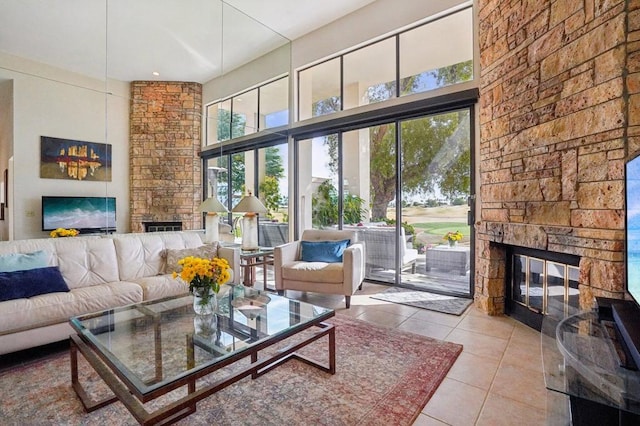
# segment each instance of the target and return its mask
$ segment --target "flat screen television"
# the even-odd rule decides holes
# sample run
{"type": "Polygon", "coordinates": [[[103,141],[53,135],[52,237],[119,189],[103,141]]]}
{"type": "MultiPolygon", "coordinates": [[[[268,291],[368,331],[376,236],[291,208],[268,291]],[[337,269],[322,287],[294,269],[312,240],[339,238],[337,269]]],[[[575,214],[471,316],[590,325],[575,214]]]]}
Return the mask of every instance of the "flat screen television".
{"type": "Polygon", "coordinates": [[[637,303],[640,303],[640,155],[627,163],[626,168],[626,263],[627,291],[637,303]]]}
{"type": "Polygon", "coordinates": [[[612,308],[614,320],[630,354],[636,364],[636,368],[640,367],[640,241],[640,155],[626,163],[625,170],[625,214],[626,228],[625,244],[626,288],[633,301],[625,303],[621,302],[612,304],[612,308]]]}
{"type": "Polygon", "coordinates": [[[116,231],[116,201],[115,197],[94,197],[72,196],[42,196],[42,231],[50,231],[59,228],[71,228],[79,230],[81,233],[102,232],[116,231]]]}

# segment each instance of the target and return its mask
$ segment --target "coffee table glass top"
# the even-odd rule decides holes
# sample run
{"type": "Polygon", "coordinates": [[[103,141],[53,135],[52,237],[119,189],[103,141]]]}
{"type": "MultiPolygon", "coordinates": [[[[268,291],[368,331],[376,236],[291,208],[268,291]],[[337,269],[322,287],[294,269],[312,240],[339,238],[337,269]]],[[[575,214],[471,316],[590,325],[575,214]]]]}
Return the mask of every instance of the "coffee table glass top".
{"type": "Polygon", "coordinates": [[[140,303],[71,318],[71,325],[118,374],[123,376],[142,394],[146,394],[181,378],[246,351],[259,344],[306,328],[333,316],[333,310],[290,299],[273,294],[238,285],[224,286],[218,296],[218,307],[215,315],[199,316],[193,312],[193,298],[189,295],[140,303]]]}

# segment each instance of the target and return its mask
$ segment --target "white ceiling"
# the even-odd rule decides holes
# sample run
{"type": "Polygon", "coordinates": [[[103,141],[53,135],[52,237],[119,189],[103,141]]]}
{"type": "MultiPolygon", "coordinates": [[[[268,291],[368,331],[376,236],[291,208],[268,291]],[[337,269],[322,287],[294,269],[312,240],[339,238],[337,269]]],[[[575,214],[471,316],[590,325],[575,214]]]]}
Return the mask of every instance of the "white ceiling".
{"type": "Polygon", "coordinates": [[[158,79],[204,82],[222,74],[373,2],[372,0],[112,0],[0,0],[0,51],[97,78],[107,77],[125,81],[158,79]],[[160,77],[151,76],[153,71],[160,72],[160,77]]]}

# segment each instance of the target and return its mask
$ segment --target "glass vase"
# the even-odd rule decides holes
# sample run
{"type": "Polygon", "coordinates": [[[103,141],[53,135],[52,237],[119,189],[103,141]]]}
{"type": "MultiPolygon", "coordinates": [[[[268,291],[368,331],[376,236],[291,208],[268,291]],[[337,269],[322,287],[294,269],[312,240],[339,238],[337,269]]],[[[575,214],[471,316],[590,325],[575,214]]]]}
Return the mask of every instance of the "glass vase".
{"type": "Polygon", "coordinates": [[[200,315],[209,315],[213,314],[216,310],[217,306],[217,294],[209,288],[204,289],[193,289],[193,307],[195,314],[200,315]]]}
{"type": "Polygon", "coordinates": [[[448,242],[450,247],[454,247],[457,246],[457,241],[453,240],[449,240],[448,242]]]}

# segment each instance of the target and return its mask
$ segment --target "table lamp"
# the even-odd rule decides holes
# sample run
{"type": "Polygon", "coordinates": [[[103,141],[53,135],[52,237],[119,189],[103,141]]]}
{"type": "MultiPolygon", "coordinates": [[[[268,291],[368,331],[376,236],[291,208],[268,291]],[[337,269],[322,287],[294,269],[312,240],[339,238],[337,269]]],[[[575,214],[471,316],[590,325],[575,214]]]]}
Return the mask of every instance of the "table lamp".
{"type": "Polygon", "coordinates": [[[219,240],[219,212],[228,212],[227,208],[215,197],[210,197],[203,201],[199,207],[199,212],[206,212],[205,225],[205,234],[204,243],[211,243],[219,240]]]}
{"type": "Polygon", "coordinates": [[[252,195],[250,190],[231,211],[235,213],[245,213],[245,214],[242,220],[242,241],[241,246],[242,250],[254,251],[259,249],[258,240],[258,214],[267,214],[268,212],[266,208],[258,198],[252,195]]]}

